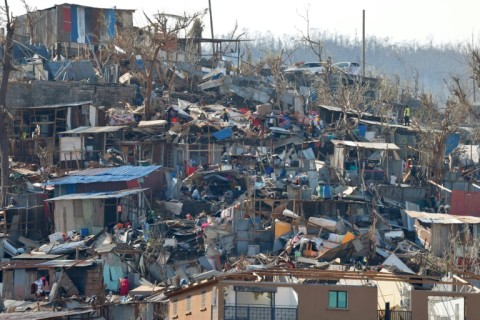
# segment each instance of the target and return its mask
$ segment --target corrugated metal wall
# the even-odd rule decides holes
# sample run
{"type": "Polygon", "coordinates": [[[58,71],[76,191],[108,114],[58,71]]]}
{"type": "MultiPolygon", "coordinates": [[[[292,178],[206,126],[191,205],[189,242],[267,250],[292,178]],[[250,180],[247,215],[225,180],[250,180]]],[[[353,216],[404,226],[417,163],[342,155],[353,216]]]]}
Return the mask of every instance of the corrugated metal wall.
{"type": "MultiPolygon", "coordinates": [[[[75,5],[63,4],[51,8],[39,11],[41,17],[34,27],[34,43],[50,45],[60,42],[87,44],[89,43],[95,45],[116,35],[117,28],[128,28],[133,26],[133,11],[127,10],[106,9],[86,7],[75,5]]],[[[25,36],[29,33],[26,24],[26,16],[20,16],[17,22],[16,29],[16,35],[25,36]]]]}
{"type": "Polygon", "coordinates": [[[475,216],[480,217],[480,192],[465,191],[457,190],[452,190],[451,197],[451,209],[450,213],[456,215],[475,216]]]}

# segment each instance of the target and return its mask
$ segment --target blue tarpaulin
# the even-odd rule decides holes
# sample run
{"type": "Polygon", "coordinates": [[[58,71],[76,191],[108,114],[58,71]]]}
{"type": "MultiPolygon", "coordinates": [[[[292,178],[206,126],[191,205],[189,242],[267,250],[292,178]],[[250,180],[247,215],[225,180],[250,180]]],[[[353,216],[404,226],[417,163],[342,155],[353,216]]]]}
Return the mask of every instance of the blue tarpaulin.
{"type": "Polygon", "coordinates": [[[96,77],[95,71],[91,62],[92,61],[79,61],[68,60],[64,61],[50,61],[46,62],[46,68],[49,73],[49,80],[70,81],[76,81],[85,80],[96,77]]]}
{"type": "Polygon", "coordinates": [[[232,136],[233,134],[233,132],[231,128],[229,127],[224,129],[223,129],[212,134],[212,136],[216,138],[218,140],[223,140],[228,138],[232,136]]]}
{"type": "Polygon", "coordinates": [[[114,38],[115,36],[116,15],[116,14],[114,9],[108,9],[106,13],[107,21],[108,25],[107,26],[107,33],[110,38],[114,38]]]}
{"type": "Polygon", "coordinates": [[[448,155],[459,145],[460,135],[456,133],[455,134],[451,134],[447,137],[445,145],[445,155],[448,155]]]}

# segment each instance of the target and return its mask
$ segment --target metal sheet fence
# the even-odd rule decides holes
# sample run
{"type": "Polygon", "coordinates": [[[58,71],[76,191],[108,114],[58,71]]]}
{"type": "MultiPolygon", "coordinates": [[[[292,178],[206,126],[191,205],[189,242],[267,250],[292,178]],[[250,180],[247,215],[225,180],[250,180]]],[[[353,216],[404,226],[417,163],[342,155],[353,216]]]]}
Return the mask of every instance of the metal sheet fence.
{"type": "Polygon", "coordinates": [[[281,307],[277,306],[273,307],[267,306],[253,306],[249,305],[235,306],[230,306],[226,305],[224,309],[224,320],[297,320],[297,308],[287,307],[281,307]]]}

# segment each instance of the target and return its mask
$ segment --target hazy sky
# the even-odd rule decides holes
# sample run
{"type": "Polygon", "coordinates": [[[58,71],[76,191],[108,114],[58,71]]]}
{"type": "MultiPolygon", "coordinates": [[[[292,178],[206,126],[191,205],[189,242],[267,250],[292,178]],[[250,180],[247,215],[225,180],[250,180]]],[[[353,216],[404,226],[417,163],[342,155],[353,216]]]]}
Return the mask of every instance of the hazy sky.
{"type": "MultiPolygon", "coordinates": [[[[271,32],[276,35],[290,34],[295,35],[306,30],[306,21],[300,17],[309,11],[311,28],[361,39],[362,33],[362,10],[366,11],[366,35],[384,38],[389,38],[392,42],[415,41],[423,43],[432,41],[436,44],[451,42],[472,42],[472,35],[478,44],[480,25],[474,26],[480,11],[480,0],[403,0],[399,1],[383,0],[332,0],[328,1],[298,0],[211,0],[215,35],[225,34],[232,30],[237,20],[240,30],[246,29],[252,32],[271,32]]],[[[30,5],[40,9],[63,3],[73,3],[86,6],[109,8],[115,6],[119,9],[136,9],[134,25],[144,25],[143,11],[150,15],[158,11],[178,14],[192,12],[208,8],[208,0],[146,0],[141,1],[111,0],[94,1],[90,0],[64,1],[40,0],[26,0],[30,5]]],[[[13,13],[19,15],[26,13],[20,0],[10,0],[9,4],[13,13]]],[[[203,37],[210,37],[210,27],[209,16],[205,15],[204,21],[206,28],[203,37]]]]}

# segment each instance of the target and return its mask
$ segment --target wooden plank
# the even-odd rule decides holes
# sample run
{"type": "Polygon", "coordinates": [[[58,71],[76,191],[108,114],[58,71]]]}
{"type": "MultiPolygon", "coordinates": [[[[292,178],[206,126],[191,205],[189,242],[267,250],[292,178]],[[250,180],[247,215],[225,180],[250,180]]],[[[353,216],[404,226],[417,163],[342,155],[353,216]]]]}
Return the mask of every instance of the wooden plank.
{"type": "Polygon", "coordinates": [[[18,239],[18,241],[25,245],[26,247],[35,248],[39,247],[40,246],[39,242],[31,240],[22,236],[21,235],[18,239]]]}
{"type": "Polygon", "coordinates": [[[87,296],[100,295],[103,290],[103,280],[101,275],[101,271],[98,267],[94,269],[90,270],[87,271],[87,275],[85,292],[85,296],[87,296]]]}
{"type": "Polygon", "coordinates": [[[63,273],[63,275],[59,281],[59,286],[63,288],[65,290],[67,298],[68,297],[75,295],[77,296],[79,295],[79,291],[78,290],[70,278],[66,273],[63,273]]]}
{"type": "MultiPolygon", "coordinates": [[[[28,271],[27,274],[27,283],[30,284],[31,284],[37,280],[37,271],[28,271]]],[[[26,300],[35,298],[35,294],[31,294],[31,290],[30,286],[26,286],[25,291],[25,298],[26,300]]]]}
{"type": "Polygon", "coordinates": [[[14,275],[14,271],[9,271],[5,270],[3,273],[3,293],[2,295],[3,299],[14,299],[14,290],[13,292],[14,285],[13,281],[14,275]]]}

